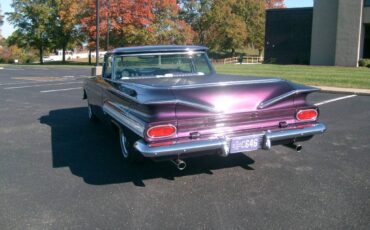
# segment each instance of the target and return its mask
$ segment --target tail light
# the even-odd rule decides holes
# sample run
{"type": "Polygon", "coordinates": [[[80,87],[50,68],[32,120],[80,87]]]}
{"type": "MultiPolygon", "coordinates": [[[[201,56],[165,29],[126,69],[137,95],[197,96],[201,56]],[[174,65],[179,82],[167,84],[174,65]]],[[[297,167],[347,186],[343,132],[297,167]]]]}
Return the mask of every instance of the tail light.
{"type": "Polygon", "coordinates": [[[317,119],[318,115],[318,111],[315,109],[305,109],[307,110],[302,110],[298,111],[298,113],[296,115],[297,120],[302,121],[312,121],[317,119]]]}
{"type": "Polygon", "coordinates": [[[154,126],[148,129],[147,132],[147,136],[150,138],[159,138],[170,137],[174,135],[175,135],[177,130],[175,126],[171,125],[160,125],[158,126],[154,126]]]}

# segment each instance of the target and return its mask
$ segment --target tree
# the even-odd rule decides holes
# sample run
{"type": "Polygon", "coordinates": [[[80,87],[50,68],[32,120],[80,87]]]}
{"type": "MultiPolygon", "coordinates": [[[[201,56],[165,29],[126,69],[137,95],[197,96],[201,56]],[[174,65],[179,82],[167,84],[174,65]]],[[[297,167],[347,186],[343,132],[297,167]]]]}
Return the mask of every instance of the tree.
{"type": "Polygon", "coordinates": [[[28,41],[28,44],[38,49],[39,51],[39,55],[40,63],[43,63],[43,55],[44,47],[48,45],[50,41],[49,42],[51,24],[50,24],[53,7],[48,0],[13,0],[11,6],[14,8],[14,12],[8,14],[9,16],[9,21],[18,28],[18,33],[28,41]]]}
{"type": "Polygon", "coordinates": [[[234,55],[236,49],[242,48],[245,44],[247,37],[247,26],[245,22],[241,16],[237,14],[236,7],[237,0],[214,0],[212,7],[210,12],[206,14],[204,19],[209,26],[206,33],[205,37],[205,41],[208,46],[213,49],[222,50],[231,50],[231,54],[234,55]]]}
{"type": "Polygon", "coordinates": [[[4,22],[4,15],[2,14],[1,5],[0,3],[0,40],[2,38],[2,34],[1,36],[2,31],[1,28],[4,22]]]}
{"type": "Polygon", "coordinates": [[[286,7],[284,1],[285,0],[265,0],[265,5],[266,9],[277,8],[284,8],[286,7]]]}
{"type": "MultiPolygon", "coordinates": [[[[158,44],[159,43],[163,44],[176,43],[181,44],[192,43],[194,33],[190,26],[184,21],[179,18],[179,8],[175,0],[109,0],[101,2],[100,13],[101,18],[100,23],[100,32],[102,40],[104,43],[109,31],[109,43],[116,46],[158,44]]],[[[95,21],[96,17],[94,13],[96,9],[95,3],[90,1],[81,21],[82,27],[89,40],[90,44],[95,43],[96,31],[95,21]]]]}
{"type": "Polygon", "coordinates": [[[264,47],[265,22],[265,3],[260,0],[247,0],[243,1],[237,1],[235,9],[238,15],[240,15],[248,26],[247,29],[248,34],[247,41],[248,44],[259,51],[260,55],[264,47]]]}
{"type": "Polygon", "coordinates": [[[177,4],[176,0],[159,0],[156,4],[154,10],[155,18],[153,26],[154,28],[155,43],[162,44],[192,44],[193,40],[195,34],[190,25],[183,20],[180,19],[179,15],[180,9],[177,4]]]}
{"type": "Polygon", "coordinates": [[[180,1],[183,9],[183,17],[190,22],[194,29],[198,34],[199,40],[214,49],[219,50],[231,49],[233,54],[235,53],[235,49],[242,48],[249,45],[258,50],[261,55],[264,47],[265,21],[265,10],[268,8],[276,8],[285,7],[284,0],[212,0],[204,1],[198,0],[188,1],[180,1]],[[205,4],[206,12],[200,12],[199,9],[201,3],[205,4]],[[200,28],[195,26],[203,26],[200,28]]]}
{"type": "Polygon", "coordinates": [[[195,32],[195,38],[196,42],[201,44],[205,44],[205,37],[209,26],[206,19],[205,15],[210,11],[213,3],[213,0],[180,0],[179,3],[181,9],[179,14],[180,18],[192,26],[192,28],[195,32]]]}
{"type": "MultiPolygon", "coordinates": [[[[155,5],[155,2],[151,0],[107,0],[107,2],[100,1],[100,11],[99,13],[101,17],[100,24],[100,35],[107,34],[109,28],[111,43],[117,46],[122,46],[132,44],[142,44],[143,42],[154,41],[150,34],[153,33],[153,25],[155,16],[152,11],[155,5]]],[[[95,42],[96,32],[96,24],[95,26],[96,16],[95,14],[96,10],[95,1],[90,1],[84,13],[81,22],[83,30],[86,34],[90,42],[95,42]]]]}
{"type": "Polygon", "coordinates": [[[62,54],[63,56],[62,61],[65,62],[65,56],[66,50],[68,46],[76,45],[76,42],[80,41],[81,35],[79,25],[81,19],[82,11],[87,5],[87,0],[78,0],[80,1],[72,0],[53,0],[53,22],[52,35],[52,39],[55,43],[56,48],[62,48],[63,52],[62,54]]]}

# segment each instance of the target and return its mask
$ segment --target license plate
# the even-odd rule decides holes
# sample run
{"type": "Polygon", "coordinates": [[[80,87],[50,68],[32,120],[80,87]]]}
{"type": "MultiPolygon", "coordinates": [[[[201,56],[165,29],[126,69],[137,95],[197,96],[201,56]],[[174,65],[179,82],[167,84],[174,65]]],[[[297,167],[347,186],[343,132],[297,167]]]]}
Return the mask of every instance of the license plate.
{"type": "Polygon", "coordinates": [[[230,149],[230,153],[237,153],[250,151],[254,151],[260,149],[263,137],[262,135],[253,135],[249,136],[239,137],[234,138],[231,140],[230,149]]]}

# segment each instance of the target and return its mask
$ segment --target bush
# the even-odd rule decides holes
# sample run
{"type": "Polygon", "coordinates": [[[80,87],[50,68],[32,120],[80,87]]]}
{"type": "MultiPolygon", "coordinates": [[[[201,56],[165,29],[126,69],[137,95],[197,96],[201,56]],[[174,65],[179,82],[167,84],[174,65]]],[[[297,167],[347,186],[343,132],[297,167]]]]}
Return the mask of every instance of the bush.
{"type": "Polygon", "coordinates": [[[359,62],[359,66],[362,67],[369,67],[370,69],[370,59],[361,59],[359,62]]]}
{"type": "Polygon", "coordinates": [[[13,64],[14,60],[18,60],[19,65],[20,64],[31,63],[37,60],[37,56],[36,56],[34,51],[32,50],[25,50],[20,48],[15,45],[8,47],[3,47],[0,51],[0,63],[6,63],[13,64]]]}

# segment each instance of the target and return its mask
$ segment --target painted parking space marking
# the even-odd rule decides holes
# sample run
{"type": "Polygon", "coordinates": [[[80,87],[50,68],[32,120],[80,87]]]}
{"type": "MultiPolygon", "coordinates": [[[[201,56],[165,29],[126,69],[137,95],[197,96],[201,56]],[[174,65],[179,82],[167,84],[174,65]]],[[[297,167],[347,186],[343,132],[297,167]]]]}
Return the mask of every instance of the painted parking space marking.
{"type": "Polygon", "coordinates": [[[49,90],[40,91],[40,93],[49,93],[53,92],[66,91],[81,89],[83,88],[81,87],[77,87],[73,88],[67,88],[63,89],[49,90]]]}
{"type": "Polygon", "coordinates": [[[36,76],[32,77],[13,77],[10,79],[18,80],[22,80],[31,81],[40,82],[57,81],[62,81],[66,80],[66,78],[60,77],[43,76],[35,77],[36,76]]]}
{"type": "Polygon", "coordinates": [[[320,102],[315,104],[316,106],[320,106],[326,104],[338,101],[347,99],[352,98],[358,96],[354,94],[352,95],[350,95],[341,97],[328,100],[320,102]]]}
{"type": "Polygon", "coordinates": [[[75,81],[71,82],[65,82],[61,83],[47,84],[31,85],[21,86],[9,87],[3,89],[5,90],[17,89],[28,88],[36,87],[53,86],[61,85],[74,84],[79,84],[84,82],[81,81],[75,81]]]}
{"type": "Polygon", "coordinates": [[[51,70],[48,68],[36,68],[32,67],[31,69],[36,70],[51,70]]]}
{"type": "Polygon", "coordinates": [[[35,82],[2,82],[4,83],[0,83],[0,86],[7,85],[11,85],[24,84],[33,83],[37,83],[35,82]]]}
{"type": "Polygon", "coordinates": [[[17,68],[4,68],[4,70],[17,71],[22,71],[25,69],[17,68]]]}
{"type": "Polygon", "coordinates": [[[38,84],[42,83],[57,82],[66,81],[66,79],[62,79],[60,80],[53,80],[37,81],[22,81],[10,82],[6,82],[0,83],[0,86],[15,85],[22,85],[20,84],[29,85],[38,84]]]}

